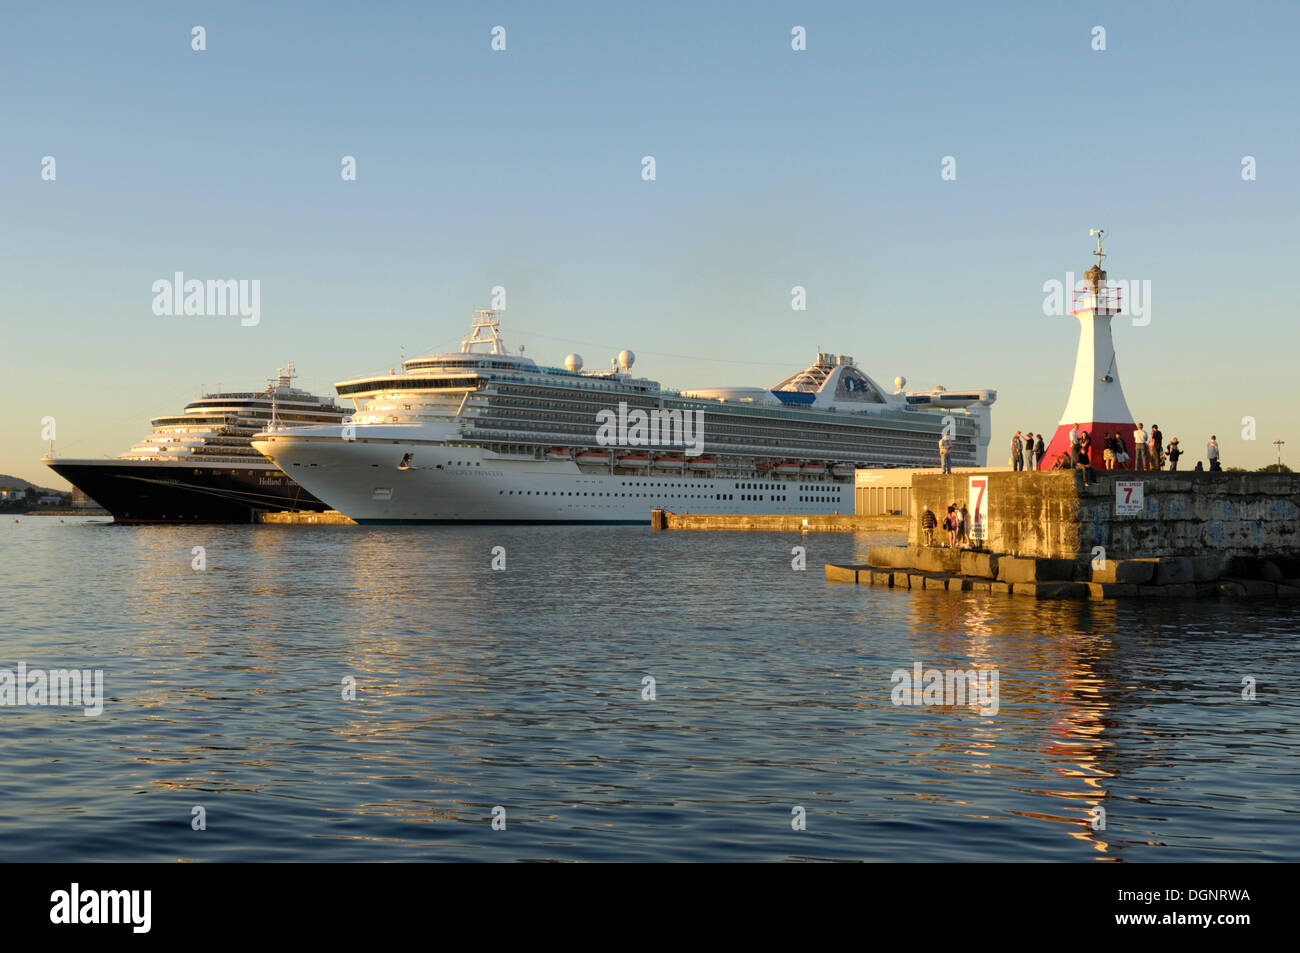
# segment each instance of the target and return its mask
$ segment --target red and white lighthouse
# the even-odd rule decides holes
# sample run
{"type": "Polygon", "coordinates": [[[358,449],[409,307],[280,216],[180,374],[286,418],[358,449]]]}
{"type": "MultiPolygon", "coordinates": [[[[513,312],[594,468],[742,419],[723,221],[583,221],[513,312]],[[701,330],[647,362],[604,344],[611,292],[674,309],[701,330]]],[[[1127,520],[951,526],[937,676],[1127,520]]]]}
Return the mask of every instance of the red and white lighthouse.
{"type": "Polygon", "coordinates": [[[1070,430],[1077,424],[1081,435],[1087,431],[1091,440],[1090,462],[1095,466],[1101,463],[1106,435],[1117,433],[1130,456],[1129,467],[1135,455],[1132,436],[1136,426],[1124,396],[1118,373],[1111,326],[1112,317],[1121,311],[1120,290],[1106,285],[1106,273],[1100,266],[1105,256],[1101,243],[1102,230],[1094,229],[1089,232],[1097,237],[1097,265],[1085,272],[1086,287],[1073,292],[1071,313],[1080,321],[1080,335],[1073,382],[1063,415],[1039,468],[1048,470],[1054,466],[1059,454],[1070,455],[1070,430]]]}

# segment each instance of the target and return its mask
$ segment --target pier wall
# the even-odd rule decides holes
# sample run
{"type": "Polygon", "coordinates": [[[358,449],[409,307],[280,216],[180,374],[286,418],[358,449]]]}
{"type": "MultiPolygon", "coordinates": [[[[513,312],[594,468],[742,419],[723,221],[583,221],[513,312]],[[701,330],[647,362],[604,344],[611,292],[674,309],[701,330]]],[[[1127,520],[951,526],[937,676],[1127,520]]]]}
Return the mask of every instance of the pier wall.
{"type": "MultiPolygon", "coordinates": [[[[1085,484],[1082,471],[1001,471],[914,475],[908,542],[917,546],[925,541],[921,526],[922,505],[928,504],[941,522],[953,501],[968,502],[970,476],[980,475],[988,478],[988,537],[982,547],[993,552],[1026,557],[1075,559],[1090,558],[1094,547],[1103,546],[1109,559],[1173,556],[1300,556],[1300,474],[1272,473],[1098,471],[1095,483],[1085,484]],[[1144,502],[1138,515],[1116,514],[1116,481],[1142,481],[1144,502]]],[[[936,542],[947,539],[940,528],[935,533],[936,542]]]]}

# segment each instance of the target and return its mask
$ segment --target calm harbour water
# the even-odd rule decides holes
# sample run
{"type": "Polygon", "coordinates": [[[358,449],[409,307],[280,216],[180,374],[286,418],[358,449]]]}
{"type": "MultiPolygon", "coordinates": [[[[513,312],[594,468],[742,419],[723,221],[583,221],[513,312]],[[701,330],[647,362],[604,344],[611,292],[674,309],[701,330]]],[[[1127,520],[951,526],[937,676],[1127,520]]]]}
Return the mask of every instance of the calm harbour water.
{"type": "Polygon", "coordinates": [[[0,527],[1,668],[103,668],[107,701],[99,718],[69,708],[0,706],[0,860],[890,860],[1231,861],[1300,859],[1296,609],[1283,603],[1078,603],[826,584],[822,562],[862,558],[875,536],[808,534],[808,571],[791,571],[792,534],[651,533],[647,527],[128,527],[56,517],[25,517],[0,527]],[[893,706],[890,673],[918,662],[933,668],[997,667],[1001,709],[991,718],[966,707],[893,706]],[[1258,700],[1241,700],[1242,677],[1257,679],[1258,700]],[[491,571],[492,547],[506,548],[506,571],[491,571]],[[207,570],[191,569],[192,546],[206,548],[207,570]],[[1104,832],[1088,824],[1093,805],[1106,809],[1104,832]],[[793,806],[806,809],[807,830],[792,830],[793,806]],[[205,808],[207,830],[190,828],[194,806],[205,808]],[[342,699],[344,677],[356,678],[357,700],[342,699]],[[492,809],[506,808],[506,830],[492,829],[492,809]],[[642,698],[645,675],[655,678],[656,699],[642,698]]]}

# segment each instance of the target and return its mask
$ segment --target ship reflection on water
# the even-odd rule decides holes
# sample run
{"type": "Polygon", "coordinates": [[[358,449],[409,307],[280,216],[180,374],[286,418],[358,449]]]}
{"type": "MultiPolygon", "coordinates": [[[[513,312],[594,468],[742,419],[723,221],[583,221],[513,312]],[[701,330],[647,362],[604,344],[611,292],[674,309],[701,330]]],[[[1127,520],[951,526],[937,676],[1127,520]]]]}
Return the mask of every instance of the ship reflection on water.
{"type": "Polygon", "coordinates": [[[3,605],[16,658],[104,667],[108,699],[102,718],[73,719],[51,709],[10,712],[0,723],[0,755],[23,767],[1,781],[0,837],[43,859],[637,859],[1090,860],[1297,859],[1289,746],[1300,705],[1285,676],[1300,623],[1271,606],[1207,602],[1149,607],[825,584],[820,564],[853,559],[872,539],[848,534],[652,533],[641,527],[135,527],[24,522],[0,541],[12,572],[3,605]],[[915,665],[998,671],[998,713],[987,718],[968,705],[894,705],[891,672],[915,665]],[[196,835],[187,822],[194,804],[207,809],[208,830],[196,835]],[[1257,678],[1260,702],[1241,699],[1241,677],[1257,678]],[[791,570],[794,545],[807,546],[808,572],[791,570]],[[791,829],[792,807],[806,809],[807,830],[791,829]],[[193,547],[203,546],[207,569],[192,570],[193,547]],[[505,832],[490,825],[496,806],[509,818],[505,832]],[[498,546],[506,568],[491,569],[498,546]]]}

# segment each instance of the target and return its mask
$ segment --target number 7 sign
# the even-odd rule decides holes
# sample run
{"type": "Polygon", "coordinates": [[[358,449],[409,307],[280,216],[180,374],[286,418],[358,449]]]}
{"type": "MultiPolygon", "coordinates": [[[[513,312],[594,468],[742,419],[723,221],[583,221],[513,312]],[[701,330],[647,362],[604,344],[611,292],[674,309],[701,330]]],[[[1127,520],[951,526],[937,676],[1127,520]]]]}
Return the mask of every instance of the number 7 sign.
{"type": "Polygon", "coordinates": [[[988,497],[987,493],[988,481],[987,476],[969,477],[968,496],[968,509],[971,521],[970,536],[972,540],[981,541],[987,539],[988,512],[988,497]]]}
{"type": "Polygon", "coordinates": [[[1144,510],[1144,481],[1116,481],[1115,515],[1140,515],[1144,510]]]}

